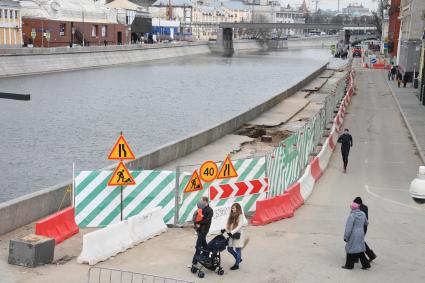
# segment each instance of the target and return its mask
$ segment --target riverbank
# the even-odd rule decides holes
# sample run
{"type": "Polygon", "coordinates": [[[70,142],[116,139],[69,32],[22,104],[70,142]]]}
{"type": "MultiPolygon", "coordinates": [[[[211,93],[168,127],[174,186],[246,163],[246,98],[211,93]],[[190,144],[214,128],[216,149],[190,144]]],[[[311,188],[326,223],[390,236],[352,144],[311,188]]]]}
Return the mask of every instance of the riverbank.
{"type": "MultiPolygon", "coordinates": [[[[286,90],[263,102],[247,111],[240,113],[227,121],[194,133],[187,137],[150,151],[143,155],[129,165],[130,169],[136,169],[140,168],[149,169],[156,168],[175,159],[186,155],[216,140],[221,137],[234,131],[250,120],[255,119],[259,114],[263,113],[285,98],[291,95],[302,88],[318,75],[326,67],[322,65],[311,74],[307,75],[286,90]]],[[[0,204],[0,235],[40,218],[57,210],[65,194],[66,187],[72,182],[69,181],[53,187],[0,204]]],[[[66,198],[63,205],[69,205],[69,198],[66,198]]]]}
{"type": "MultiPolygon", "coordinates": [[[[53,48],[34,48],[6,49],[0,50],[0,78],[40,74],[97,68],[138,63],[156,60],[213,53],[223,54],[223,48],[215,42],[185,42],[183,43],[174,43],[147,45],[98,46],[70,48],[63,47],[53,48]]],[[[327,48],[338,41],[338,36],[325,36],[321,37],[311,37],[285,40],[286,48],[292,49],[305,48],[327,48]]],[[[234,53],[268,49],[260,44],[255,40],[235,40],[233,43],[234,53]]]]}
{"type": "MultiPolygon", "coordinates": [[[[340,80],[344,78],[346,72],[324,70],[292,95],[248,123],[250,126],[267,128],[268,134],[276,134],[273,139],[274,144],[284,137],[279,133],[285,133],[289,134],[296,131],[302,127],[320,111],[326,99],[340,80]]],[[[174,229],[154,239],[149,241],[149,245],[142,244],[105,262],[99,264],[98,266],[140,271],[140,266],[143,266],[143,272],[173,276],[183,278],[193,278],[191,273],[183,266],[181,262],[190,262],[193,250],[193,231],[191,227],[186,229],[174,229]],[[159,261],[152,260],[159,250],[167,250],[169,255],[159,261]],[[165,264],[174,268],[164,269],[165,264]],[[140,254],[145,255],[141,259],[140,254]]],[[[6,261],[0,261],[0,272],[12,282],[48,282],[65,273],[70,275],[63,282],[79,282],[85,278],[89,267],[77,263],[75,258],[81,251],[83,233],[89,233],[93,229],[81,229],[81,233],[66,241],[57,247],[55,251],[55,260],[66,256],[71,260],[61,265],[49,265],[30,270],[15,266],[7,265],[6,261]]],[[[259,138],[248,137],[240,131],[236,131],[224,136],[216,141],[180,159],[164,164],[163,168],[174,169],[176,164],[198,164],[208,159],[218,160],[230,153],[233,159],[251,157],[261,155],[273,148],[273,143],[262,142],[259,138]]],[[[33,227],[29,225],[1,237],[0,238],[0,256],[5,257],[8,240],[29,233],[33,227]]],[[[251,226],[246,229],[253,239],[261,239],[275,234],[272,226],[266,226],[266,233],[262,232],[257,228],[251,226]]],[[[252,255],[246,258],[253,258],[261,254],[264,248],[255,244],[244,252],[252,255]]],[[[238,273],[228,273],[226,279],[236,281],[238,273]]],[[[211,282],[218,279],[212,275],[203,280],[211,282]]],[[[224,257],[224,264],[230,266],[229,257],[224,257]]],[[[183,170],[189,170],[188,166],[183,170]]],[[[274,249],[275,253],[280,249],[274,249]]]]}

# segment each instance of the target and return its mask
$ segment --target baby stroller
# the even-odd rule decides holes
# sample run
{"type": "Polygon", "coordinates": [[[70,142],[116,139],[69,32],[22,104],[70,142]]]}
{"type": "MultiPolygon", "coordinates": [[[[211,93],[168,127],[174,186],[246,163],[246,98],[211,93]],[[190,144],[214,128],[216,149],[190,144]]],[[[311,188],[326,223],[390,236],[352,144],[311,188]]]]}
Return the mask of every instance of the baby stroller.
{"type": "Polygon", "coordinates": [[[224,238],[223,233],[215,237],[207,244],[207,249],[202,249],[200,255],[196,257],[196,260],[202,265],[199,269],[196,265],[192,265],[191,270],[192,273],[197,273],[199,278],[203,278],[206,274],[201,270],[204,268],[214,271],[219,275],[223,275],[224,271],[221,265],[221,259],[220,252],[224,251],[228,244],[228,238],[224,238]]]}

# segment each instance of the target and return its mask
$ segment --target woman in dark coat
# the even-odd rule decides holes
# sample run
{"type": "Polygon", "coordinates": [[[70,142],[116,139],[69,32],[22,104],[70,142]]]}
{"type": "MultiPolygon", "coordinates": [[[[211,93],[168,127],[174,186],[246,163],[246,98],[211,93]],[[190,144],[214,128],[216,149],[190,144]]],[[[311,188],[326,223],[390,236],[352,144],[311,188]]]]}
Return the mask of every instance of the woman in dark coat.
{"type": "Polygon", "coordinates": [[[344,240],[346,243],[345,249],[347,254],[346,259],[346,264],[341,268],[348,269],[354,269],[354,264],[357,259],[360,259],[362,265],[362,269],[366,269],[370,268],[370,264],[366,257],[364,253],[366,249],[365,247],[364,234],[364,226],[368,224],[368,222],[365,213],[360,210],[360,205],[353,202],[351,205],[351,212],[347,219],[344,236],[344,240]]]}
{"type": "MultiPolygon", "coordinates": [[[[365,213],[366,217],[366,218],[369,222],[368,213],[368,209],[367,205],[363,204],[361,197],[356,197],[354,200],[355,203],[359,204],[359,209],[365,213]]],[[[366,242],[365,243],[365,249],[366,247],[365,254],[367,255],[369,262],[373,261],[377,256],[376,255],[366,242]]],[[[368,225],[365,225],[364,228],[364,233],[366,236],[367,230],[368,225]]]]}

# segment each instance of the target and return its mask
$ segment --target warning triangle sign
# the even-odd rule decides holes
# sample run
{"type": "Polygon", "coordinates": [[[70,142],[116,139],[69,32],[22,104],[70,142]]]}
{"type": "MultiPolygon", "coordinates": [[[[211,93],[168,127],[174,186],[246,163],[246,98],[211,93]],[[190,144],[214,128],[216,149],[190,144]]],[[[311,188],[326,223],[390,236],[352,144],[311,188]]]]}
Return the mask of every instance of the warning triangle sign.
{"type": "Polygon", "coordinates": [[[121,186],[136,185],[134,179],[124,164],[121,161],[113,173],[108,183],[108,186],[121,186]]]}
{"type": "Polygon", "coordinates": [[[126,140],[122,134],[121,134],[110,153],[108,157],[109,160],[132,160],[136,159],[134,154],[130,148],[126,140]]]}
{"type": "Polygon", "coordinates": [[[238,174],[232,162],[231,161],[230,156],[227,156],[220,169],[217,179],[222,179],[233,178],[238,176],[238,174]]]}
{"type": "Polygon", "coordinates": [[[195,170],[192,175],[184,190],[184,193],[186,193],[198,191],[203,190],[203,187],[198,174],[197,170],[195,170]]]}

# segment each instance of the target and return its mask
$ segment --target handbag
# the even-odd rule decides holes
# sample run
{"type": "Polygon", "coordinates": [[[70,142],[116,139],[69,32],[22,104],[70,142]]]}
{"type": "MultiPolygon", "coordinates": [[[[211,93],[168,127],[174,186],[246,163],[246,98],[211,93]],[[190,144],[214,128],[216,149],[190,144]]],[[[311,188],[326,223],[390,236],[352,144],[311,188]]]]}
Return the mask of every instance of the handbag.
{"type": "Polygon", "coordinates": [[[239,232],[235,233],[234,233],[232,238],[237,240],[240,239],[241,235],[241,233],[239,232]]]}

